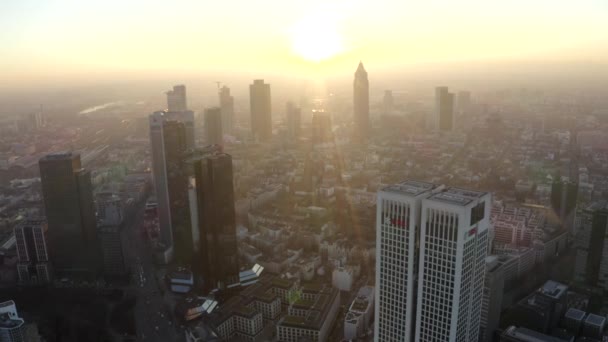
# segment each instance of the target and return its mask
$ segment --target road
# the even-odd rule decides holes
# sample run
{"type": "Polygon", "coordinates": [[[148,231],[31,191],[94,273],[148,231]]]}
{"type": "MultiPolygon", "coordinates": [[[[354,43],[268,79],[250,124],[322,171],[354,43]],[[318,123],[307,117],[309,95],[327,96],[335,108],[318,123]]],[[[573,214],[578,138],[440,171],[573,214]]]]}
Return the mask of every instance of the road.
{"type": "Polygon", "coordinates": [[[130,289],[136,297],[135,316],[137,337],[137,341],[177,342],[185,340],[183,330],[177,326],[167,299],[159,272],[155,264],[152,248],[139,232],[143,223],[145,206],[141,204],[131,222],[125,228],[128,244],[126,250],[127,263],[131,266],[132,276],[130,289]]]}

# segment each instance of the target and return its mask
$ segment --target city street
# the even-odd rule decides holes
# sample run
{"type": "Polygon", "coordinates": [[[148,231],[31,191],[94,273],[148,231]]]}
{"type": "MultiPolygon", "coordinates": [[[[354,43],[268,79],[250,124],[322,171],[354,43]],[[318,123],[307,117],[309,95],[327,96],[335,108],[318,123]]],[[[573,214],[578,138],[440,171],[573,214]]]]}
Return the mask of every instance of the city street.
{"type": "Polygon", "coordinates": [[[138,341],[176,342],[185,340],[183,330],[176,326],[172,311],[164,296],[165,291],[157,269],[154,263],[153,252],[150,246],[140,233],[144,214],[144,206],[142,205],[132,219],[126,226],[127,246],[125,246],[127,262],[130,266],[132,272],[130,289],[137,298],[136,305],[134,310],[135,316],[137,336],[138,341]]]}

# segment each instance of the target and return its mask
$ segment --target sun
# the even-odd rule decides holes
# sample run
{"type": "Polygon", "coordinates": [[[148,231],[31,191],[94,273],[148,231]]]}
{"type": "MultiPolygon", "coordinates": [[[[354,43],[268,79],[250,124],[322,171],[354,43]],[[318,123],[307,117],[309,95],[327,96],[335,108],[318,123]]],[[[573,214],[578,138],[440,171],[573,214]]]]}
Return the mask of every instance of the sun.
{"type": "Polygon", "coordinates": [[[338,30],[338,17],[325,13],[318,13],[302,19],[293,26],[291,31],[292,51],[297,55],[306,60],[313,62],[320,62],[331,58],[339,54],[344,51],[343,39],[338,30]]]}

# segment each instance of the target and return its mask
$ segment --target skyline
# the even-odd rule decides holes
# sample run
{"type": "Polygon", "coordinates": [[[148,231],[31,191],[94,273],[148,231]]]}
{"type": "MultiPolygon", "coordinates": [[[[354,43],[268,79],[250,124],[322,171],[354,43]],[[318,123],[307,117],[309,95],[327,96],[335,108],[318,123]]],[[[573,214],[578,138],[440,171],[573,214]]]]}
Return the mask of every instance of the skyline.
{"type": "Polygon", "coordinates": [[[387,0],[372,3],[367,1],[293,1],[288,3],[272,0],[253,3],[240,1],[208,4],[186,0],[169,3],[149,3],[137,0],[124,4],[117,1],[74,3],[63,1],[45,3],[30,0],[0,3],[0,29],[6,34],[0,35],[0,67],[8,71],[6,79],[16,84],[66,82],[84,79],[100,81],[119,75],[137,78],[168,75],[214,73],[262,74],[287,72],[297,77],[334,77],[347,74],[360,59],[378,72],[397,67],[404,70],[419,72],[443,65],[477,66],[481,70],[497,65],[538,64],[552,66],[558,72],[567,66],[590,70],[591,74],[606,69],[608,52],[608,5],[596,0],[556,3],[543,0],[530,4],[520,0],[502,3],[467,0],[452,4],[444,0],[431,1],[419,4],[387,0]]]}

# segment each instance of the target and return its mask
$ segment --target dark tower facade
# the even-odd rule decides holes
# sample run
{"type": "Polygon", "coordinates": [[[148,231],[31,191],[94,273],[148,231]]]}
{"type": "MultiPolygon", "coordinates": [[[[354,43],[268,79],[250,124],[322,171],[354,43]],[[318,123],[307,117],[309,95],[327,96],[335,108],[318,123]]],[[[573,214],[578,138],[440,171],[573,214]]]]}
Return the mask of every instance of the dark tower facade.
{"type": "Polygon", "coordinates": [[[251,122],[251,126],[253,137],[262,142],[268,142],[272,137],[271,101],[270,85],[265,83],[264,80],[254,80],[254,83],[250,85],[250,100],[251,122]]]}
{"type": "Polygon", "coordinates": [[[223,145],[223,135],[222,110],[218,107],[213,107],[205,110],[204,115],[204,120],[206,140],[207,145],[223,145]]]}
{"type": "Polygon", "coordinates": [[[222,119],[222,129],[224,133],[231,134],[234,132],[234,97],[230,93],[230,88],[223,86],[219,91],[219,99],[221,111],[222,119]]]}
{"type": "Polygon", "coordinates": [[[81,167],[80,155],[71,153],[49,154],[39,160],[39,165],[45,209],[48,225],[48,247],[50,258],[55,270],[59,275],[94,276],[99,272],[101,260],[96,228],[96,221],[90,172],[81,167]]]}
{"type": "Polygon", "coordinates": [[[188,176],[185,172],[183,162],[188,146],[187,129],[185,123],[178,121],[165,121],[163,127],[164,152],[165,156],[168,193],[172,232],[173,234],[173,252],[176,261],[183,263],[190,263],[192,255],[192,238],[188,194],[188,176]]]}
{"type": "Polygon", "coordinates": [[[239,282],[239,269],[237,248],[233,180],[232,159],[230,155],[218,152],[204,157],[194,163],[194,170],[196,182],[199,230],[200,234],[201,267],[206,289],[221,288],[227,288],[239,282]]]}
{"type": "Polygon", "coordinates": [[[369,86],[368,75],[362,63],[360,62],[355,73],[353,88],[354,112],[354,126],[355,140],[362,141],[369,139],[370,130],[369,107],[369,86]]]}

